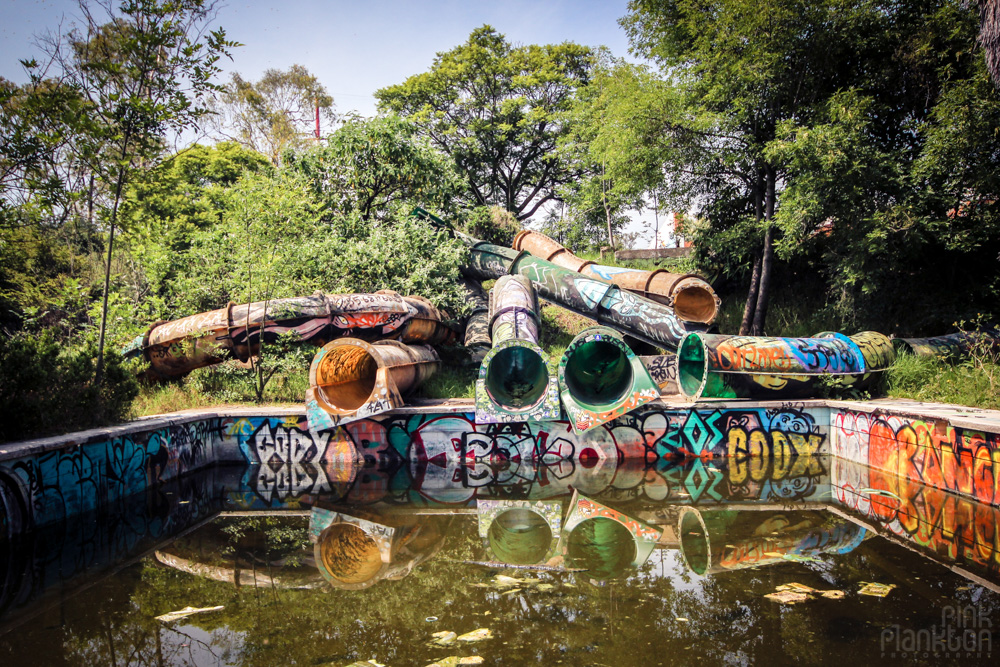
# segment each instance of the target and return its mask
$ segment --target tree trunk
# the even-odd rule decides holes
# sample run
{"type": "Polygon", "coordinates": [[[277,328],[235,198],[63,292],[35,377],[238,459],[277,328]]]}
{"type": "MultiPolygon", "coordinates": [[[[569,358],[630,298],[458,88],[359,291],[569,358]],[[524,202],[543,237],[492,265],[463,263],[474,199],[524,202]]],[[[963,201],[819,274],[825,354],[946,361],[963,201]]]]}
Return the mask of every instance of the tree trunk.
{"type": "Polygon", "coordinates": [[[775,205],[775,183],[776,177],[772,169],[768,169],[766,175],[765,221],[767,225],[764,243],[764,250],[761,262],[761,274],[753,325],[753,334],[759,336],[765,335],[765,326],[769,297],[769,287],[773,264],[773,244],[774,228],[772,223],[775,205]]]}
{"type": "MultiPolygon", "coordinates": [[[[753,265],[751,280],[747,295],[744,312],[739,331],[739,335],[750,335],[752,331],[753,321],[756,310],[760,280],[761,264],[761,255],[757,255],[753,265]]],[[[756,180],[754,193],[755,215],[757,226],[759,226],[764,214],[763,197],[763,179],[759,174],[756,180]]]]}

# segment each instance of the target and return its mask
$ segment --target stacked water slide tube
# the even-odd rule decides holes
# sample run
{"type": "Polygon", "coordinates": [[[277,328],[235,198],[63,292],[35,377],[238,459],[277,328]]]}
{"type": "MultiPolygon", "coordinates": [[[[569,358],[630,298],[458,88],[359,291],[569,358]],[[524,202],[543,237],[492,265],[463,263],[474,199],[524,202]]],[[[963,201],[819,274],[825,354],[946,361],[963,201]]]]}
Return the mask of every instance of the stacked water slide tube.
{"type": "Polygon", "coordinates": [[[956,358],[964,356],[975,350],[986,351],[995,351],[1000,350],[1000,329],[991,327],[969,332],[959,332],[945,336],[921,338],[905,338],[893,339],[893,345],[898,353],[906,353],[922,356],[949,358],[956,358]]]}
{"type": "Polygon", "coordinates": [[[812,338],[776,338],[690,333],[681,342],[677,355],[677,382],[682,395],[692,398],[774,398],[815,396],[822,388],[831,384],[860,390],[872,387],[894,360],[896,356],[891,340],[878,332],[862,332],[849,337],[839,333],[824,333],[812,338]]]}
{"type": "Polygon", "coordinates": [[[492,347],[482,360],[475,390],[477,423],[499,423],[532,420],[558,420],[561,414],[555,367],[539,346],[539,324],[537,299],[531,282],[527,277],[506,275],[501,277],[490,292],[489,313],[492,347]]]}
{"type": "Polygon", "coordinates": [[[675,274],[665,270],[647,271],[600,265],[578,257],[554,240],[540,233],[524,229],[516,235],[512,243],[514,250],[526,251],[535,256],[572,271],[581,273],[590,277],[610,281],[616,285],[644,297],[671,307],[679,319],[689,322],[710,324],[716,319],[721,301],[709,284],[699,276],[692,274],[675,274]]]}

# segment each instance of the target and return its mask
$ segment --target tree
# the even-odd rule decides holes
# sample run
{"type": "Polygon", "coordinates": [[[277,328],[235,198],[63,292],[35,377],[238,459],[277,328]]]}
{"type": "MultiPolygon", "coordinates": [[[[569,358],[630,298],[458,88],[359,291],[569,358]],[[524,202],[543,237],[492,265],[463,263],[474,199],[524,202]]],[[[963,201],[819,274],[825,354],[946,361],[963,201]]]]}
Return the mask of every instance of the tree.
{"type": "MultiPolygon", "coordinates": [[[[864,239],[885,238],[885,227],[900,224],[901,204],[914,205],[922,194],[913,169],[934,123],[934,107],[953,81],[965,78],[981,61],[968,32],[975,11],[963,2],[880,2],[772,0],[763,3],[738,0],[656,2],[633,0],[624,23],[636,52],[659,63],[657,75],[639,66],[616,66],[614,76],[634,95],[614,95],[606,102],[598,139],[614,176],[661,167],[671,203],[683,209],[694,206],[705,220],[697,252],[721,262],[727,274],[748,276],[750,285],[741,332],[763,333],[775,263],[814,250],[841,267],[815,265],[813,272],[828,277],[846,268],[836,256],[858,258],[850,248],[864,239]],[[877,217],[891,208],[896,222],[875,223],[877,217]]],[[[841,293],[872,289],[873,284],[855,273],[851,282],[829,285],[841,293]]]]}
{"type": "Polygon", "coordinates": [[[314,193],[326,212],[349,215],[357,212],[364,221],[371,218],[384,219],[399,202],[408,201],[446,211],[452,208],[461,186],[451,161],[418,136],[416,125],[397,116],[391,115],[372,119],[350,118],[321,144],[287,153],[287,167],[306,176],[312,184],[314,193]]]}
{"type": "Polygon", "coordinates": [[[394,112],[413,120],[425,136],[452,158],[467,181],[477,206],[501,205],[522,220],[529,218],[545,203],[557,197],[556,188],[575,177],[578,170],[559,156],[555,146],[567,129],[561,114],[567,111],[578,88],[587,85],[592,58],[591,50],[575,44],[514,46],[489,25],[474,30],[465,44],[437,55],[430,71],[376,92],[380,110],[394,112]]]}
{"type": "Polygon", "coordinates": [[[316,113],[322,113],[330,123],[334,120],[333,99],[315,77],[305,67],[295,64],[287,70],[267,69],[259,81],[253,82],[244,79],[237,73],[232,73],[230,82],[220,89],[214,100],[214,124],[217,134],[225,139],[234,140],[269,157],[277,165],[286,149],[304,145],[307,136],[312,136],[316,113]]]}
{"type": "MultiPolygon", "coordinates": [[[[99,383],[103,373],[103,356],[112,259],[119,207],[127,184],[137,170],[150,167],[162,151],[162,140],[168,133],[193,128],[208,110],[201,101],[217,87],[210,80],[219,70],[216,62],[238,44],[226,40],[224,30],[207,30],[213,14],[213,3],[203,0],[124,0],[117,8],[108,0],[91,4],[82,0],[80,7],[85,23],[85,33],[77,29],[49,40],[51,60],[60,71],[60,78],[83,96],[88,131],[77,144],[78,152],[109,192],[105,220],[108,227],[107,255],[97,356],[96,377],[99,383]]],[[[41,81],[41,73],[32,73],[32,82],[41,81]]]]}

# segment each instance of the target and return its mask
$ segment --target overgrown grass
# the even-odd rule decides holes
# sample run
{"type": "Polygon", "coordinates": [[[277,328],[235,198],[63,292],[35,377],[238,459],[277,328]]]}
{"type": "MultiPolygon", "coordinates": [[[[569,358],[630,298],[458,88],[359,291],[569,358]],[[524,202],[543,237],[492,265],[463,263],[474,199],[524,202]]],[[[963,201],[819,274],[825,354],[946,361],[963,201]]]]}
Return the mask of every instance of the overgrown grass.
{"type": "Polygon", "coordinates": [[[419,397],[444,399],[449,398],[461,398],[470,399],[474,398],[475,384],[478,373],[479,367],[475,365],[468,365],[450,364],[445,362],[436,374],[427,380],[418,390],[415,395],[419,397]]]}
{"type": "Polygon", "coordinates": [[[249,371],[235,362],[227,362],[217,366],[195,370],[188,376],[181,380],[159,384],[148,383],[143,385],[132,406],[133,413],[138,417],[160,414],[190,409],[215,407],[223,405],[271,405],[302,404],[308,385],[308,368],[300,369],[294,372],[274,375],[266,385],[262,403],[256,400],[249,371]]]}
{"type": "MultiPolygon", "coordinates": [[[[829,308],[820,303],[811,308],[803,305],[803,298],[790,289],[778,289],[772,295],[765,325],[765,330],[768,336],[786,337],[811,337],[825,331],[842,331],[842,324],[829,308]]],[[[719,314],[715,323],[720,333],[735,334],[739,332],[745,305],[745,295],[730,294],[723,296],[719,314]]]]}
{"type": "Polygon", "coordinates": [[[933,357],[920,357],[908,354],[899,356],[887,373],[888,395],[893,398],[904,398],[922,401],[947,403],[966,406],[993,409],[1000,409],[1000,365],[994,360],[975,356],[957,363],[953,363],[933,357]]]}

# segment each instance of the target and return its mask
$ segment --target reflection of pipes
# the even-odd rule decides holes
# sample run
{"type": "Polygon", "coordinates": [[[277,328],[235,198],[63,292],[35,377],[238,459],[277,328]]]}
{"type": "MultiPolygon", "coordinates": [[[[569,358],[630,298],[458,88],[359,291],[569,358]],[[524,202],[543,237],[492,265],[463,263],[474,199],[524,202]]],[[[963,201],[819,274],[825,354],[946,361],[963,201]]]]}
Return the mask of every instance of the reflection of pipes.
{"type": "Polygon", "coordinates": [[[332,509],[315,507],[311,510],[309,532],[314,546],[315,562],[323,577],[335,588],[345,590],[359,590],[367,588],[382,580],[399,580],[410,574],[417,565],[433,557],[441,548],[451,517],[444,520],[421,517],[394,517],[386,519],[377,516],[370,520],[345,514],[332,509]]]}
{"type": "Polygon", "coordinates": [[[368,340],[391,339],[435,345],[451,340],[455,333],[443,323],[448,316],[422,297],[404,297],[394,292],[387,290],[369,294],[326,295],[319,292],[311,296],[269,300],[247,304],[230,303],[222,308],[168,322],[156,322],[147,333],[136,338],[124,351],[127,357],[141,355],[151,364],[147,375],[154,379],[180,378],[193,370],[234,358],[245,361],[258,352],[261,341],[274,343],[281,334],[295,334],[300,341],[321,345],[333,339],[349,336],[368,340]]]}
{"type": "Polygon", "coordinates": [[[994,328],[988,328],[969,332],[959,332],[945,336],[921,338],[913,338],[893,339],[892,342],[897,352],[923,356],[947,358],[957,358],[966,355],[972,350],[993,351],[1000,349],[1000,329],[994,328]]]}
{"type": "Polygon", "coordinates": [[[677,274],[661,269],[655,271],[635,270],[601,265],[581,259],[552,239],[540,233],[529,230],[523,230],[515,236],[512,246],[516,250],[523,250],[564,268],[596,278],[610,281],[621,287],[647,298],[672,307],[679,318],[686,321],[710,324],[717,317],[720,300],[707,282],[694,274],[677,274]]]}
{"type": "Polygon", "coordinates": [[[309,372],[310,388],[306,394],[307,416],[310,429],[314,431],[331,428],[337,424],[357,420],[401,407],[403,403],[402,395],[415,389],[438,370],[440,363],[437,353],[431,347],[424,345],[406,345],[397,341],[381,341],[370,343],[352,338],[343,338],[329,343],[318,352],[313,361],[309,372]]]}
{"type": "MultiPolygon", "coordinates": [[[[317,588],[320,581],[311,581],[286,577],[270,576],[249,567],[238,570],[234,568],[215,566],[183,558],[162,550],[154,551],[154,558],[162,565],[203,578],[232,584],[236,586],[263,587],[286,589],[310,589],[317,588]]],[[[315,574],[307,579],[318,579],[315,574]]]]}
{"type": "Polygon", "coordinates": [[[477,502],[477,514],[480,537],[489,544],[490,549],[499,562],[514,565],[534,565],[551,558],[555,553],[560,535],[562,505],[558,502],[503,500],[484,499],[477,502]]]}
{"type": "Polygon", "coordinates": [[[618,333],[606,327],[595,327],[586,330],[575,337],[566,350],[559,364],[559,391],[570,422],[576,432],[586,431],[612,420],[659,397],[660,390],[641,361],[623,341],[618,333]]]}
{"type": "Polygon", "coordinates": [[[608,507],[574,492],[569,511],[562,532],[559,548],[568,566],[583,567],[596,579],[612,579],[630,569],[637,569],[648,559],[663,532],[640,520],[608,507]]]}
{"type": "Polygon", "coordinates": [[[678,383],[681,393],[688,397],[737,398],[754,398],[810,395],[816,392],[833,377],[835,383],[859,389],[869,386],[896,358],[888,337],[874,332],[862,332],[853,336],[825,333],[813,338],[772,338],[693,333],[686,335],[678,350],[678,383]]]}
{"type": "Polygon", "coordinates": [[[555,368],[538,345],[538,307],[531,281],[523,276],[508,276],[500,277],[490,293],[489,309],[493,346],[483,359],[476,384],[476,421],[480,423],[497,423],[533,420],[558,420],[561,414],[555,368]]]}
{"type": "Polygon", "coordinates": [[[682,510],[678,523],[682,558],[691,571],[699,575],[761,566],[787,561],[786,556],[812,557],[832,553],[840,554],[852,552],[865,538],[866,530],[843,518],[812,512],[789,512],[763,515],[759,512],[739,512],[732,510],[703,511],[688,507],[682,510]]]}

